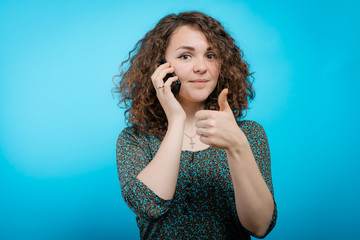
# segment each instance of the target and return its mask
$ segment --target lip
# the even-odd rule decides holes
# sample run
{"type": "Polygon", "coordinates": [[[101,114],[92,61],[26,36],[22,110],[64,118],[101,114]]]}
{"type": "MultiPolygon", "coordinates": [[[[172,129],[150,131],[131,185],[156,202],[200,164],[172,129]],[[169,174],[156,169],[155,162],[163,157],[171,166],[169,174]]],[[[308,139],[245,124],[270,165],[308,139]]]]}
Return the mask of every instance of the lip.
{"type": "Polygon", "coordinates": [[[209,82],[209,80],[203,79],[197,79],[193,80],[190,80],[189,82],[197,84],[203,84],[209,82]]]}

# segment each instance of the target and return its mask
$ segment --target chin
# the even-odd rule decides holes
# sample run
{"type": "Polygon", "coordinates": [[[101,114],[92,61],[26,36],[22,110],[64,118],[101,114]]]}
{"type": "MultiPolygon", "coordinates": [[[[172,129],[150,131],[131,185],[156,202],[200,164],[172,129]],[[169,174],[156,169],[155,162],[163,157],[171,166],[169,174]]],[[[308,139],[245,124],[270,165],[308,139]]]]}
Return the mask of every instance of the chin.
{"type": "Polygon", "coordinates": [[[189,102],[200,103],[205,102],[209,95],[207,94],[202,95],[198,94],[199,95],[187,96],[179,95],[179,100],[182,101],[189,102]]]}
{"type": "Polygon", "coordinates": [[[178,99],[181,101],[189,102],[200,103],[205,102],[206,100],[214,89],[206,88],[202,88],[204,89],[181,89],[179,95],[178,99]],[[182,90],[184,91],[181,91],[182,90]]]}

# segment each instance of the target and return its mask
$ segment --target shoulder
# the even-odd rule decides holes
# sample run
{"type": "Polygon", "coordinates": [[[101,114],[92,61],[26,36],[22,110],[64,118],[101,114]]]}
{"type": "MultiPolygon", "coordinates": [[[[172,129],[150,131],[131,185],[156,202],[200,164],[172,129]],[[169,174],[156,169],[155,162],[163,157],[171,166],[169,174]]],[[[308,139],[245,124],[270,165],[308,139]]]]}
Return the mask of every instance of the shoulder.
{"type": "Polygon", "coordinates": [[[150,145],[159,141],[154,135],[149,134],[146,132],[141,132],[133,126],[129,126],[129,127],[124,128],[120,134],[119,135],[117,142],[117,144],[121,145],[123,144],[140,145],[138,146],[145,145],[150,145]]]}
{"type": "Polygon", "coordinates": [[[244,133],[247,137],[249,139],[265,139],[267,138],[266,135],[264,128],[258,122],[250,120],[244,120],[242,121],[238,121],[238,124],[240,128],[244,133]]]}
{"type": "Polygon", "coordinates": [[[254,133],[255,132],[264,132],[264,128],[257,122],[252,120],[242,120],[244,121],[239,121],[237,122],[239,126],[242,130],[246,130],[250,131],[254,133]]]}
{"type": "Polygon", "coordinates": [[[131,136],[136,137],[136,135],[138,135],[136,130],[135,127],[129,126],[131,127],[125,127],[121,132],[119,135],[119,137],[129,137],[131,136]]]}
{"type": "Polygon", "coordinates": [[[118,142],[125,141],[137,141],[145,137],[141,134],[140,133],[135,127],[131,126],[129,127],[127,127],[122,130],[118,137],[118,142]]]}
{"type": "Polygon", "coordinates": [[[250,145],[255,158],[258,164],[262,161],[268,160],[270,155],[269,148],[268,138],[267,137],[264,128],[258,123],[254,121],[246,120],[244,121],[238,122],[240,128],[246,136],[248,141],[250,145]]]}

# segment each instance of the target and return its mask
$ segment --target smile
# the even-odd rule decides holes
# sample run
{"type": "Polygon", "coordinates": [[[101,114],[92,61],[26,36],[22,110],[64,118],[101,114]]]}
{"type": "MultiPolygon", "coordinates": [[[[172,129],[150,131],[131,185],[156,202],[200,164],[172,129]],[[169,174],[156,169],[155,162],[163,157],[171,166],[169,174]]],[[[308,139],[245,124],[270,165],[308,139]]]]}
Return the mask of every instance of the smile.
{"type": "Polygon", "coordinates": [[[188,82],[195,84],[196,85],[203,85],[207,83],[208,81],[209,83],[209,80],[203,79],[195,79],[197,80],[192,80],[188,82]]]}

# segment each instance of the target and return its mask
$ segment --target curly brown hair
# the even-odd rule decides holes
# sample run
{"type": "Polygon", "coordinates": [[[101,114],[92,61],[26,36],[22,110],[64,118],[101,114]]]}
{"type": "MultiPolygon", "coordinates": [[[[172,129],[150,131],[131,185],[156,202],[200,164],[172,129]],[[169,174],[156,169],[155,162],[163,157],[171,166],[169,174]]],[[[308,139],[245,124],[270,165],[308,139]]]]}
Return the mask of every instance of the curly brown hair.
{"type": "Polygon", "coordinates": [[[197,11],[192,11],[168,15],[161,19],[155,27],[151,30],[140,40],[136,44],[134,48],[130,51],[127,59],[120,64],[120,74],[113,77],[113,79],[115,85],[114,92],[119,95],[119,106],[125,108],[125,118],[128,125],[133,125],[139,132],[147,132],[161,138],[165,135],[167,128],[167,118],[156,96],[156,92],[151,81],[151,76],[163,58],[173,32],[178,28],[185,25],[189,25],[202,31],[210,45],[218,54],[221,65],[221,69],[217,85],[205,102],[205,109],[214,110],[219,110],[217,99],[219,94],[225,88],[229,88],[229,90],[227,98],[235,117],[239,120],[243,115],[243,111],[247,111],[249,101],[255,97],[255,93],[252,85],[252,73],[249,72],[249,65],[244,59],[243,51],[237,46],[233,38],[227,33],[222,25],[216,20],[209,16],[197,11]],[[125,70],[125,64],[129,65],[125,70]]]}

